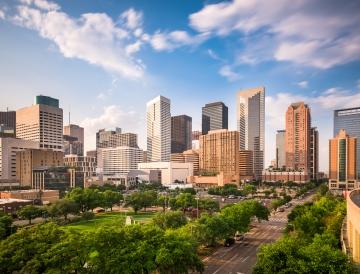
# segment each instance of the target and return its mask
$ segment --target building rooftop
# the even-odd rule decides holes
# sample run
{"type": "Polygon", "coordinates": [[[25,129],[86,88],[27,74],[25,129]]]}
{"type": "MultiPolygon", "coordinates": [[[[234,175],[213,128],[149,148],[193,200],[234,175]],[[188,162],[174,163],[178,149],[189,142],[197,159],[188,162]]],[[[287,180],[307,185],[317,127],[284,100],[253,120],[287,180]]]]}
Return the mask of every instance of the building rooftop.
{"type": "Polygon", "coordinates": [[[9,198],[7,199],[0,199],[0,205],[4,205],[9,203],[20,202],[32,202],[31,200],[17,199],[9,198]]]}
{"type": "MultiPolygon", "coordinates": [[[[39,192],[39,190],[37,189],[28,189],[26,190],[13,190],[7,191],[9,190],[4,191],[0,191],[2,193],[26,193],[39,192]]],[[[46,190],[42,190],[42,192],[46,192],[59,191],[57,190],[52,190],[46,189],[48,190],[44,189],[46,190]]]]}

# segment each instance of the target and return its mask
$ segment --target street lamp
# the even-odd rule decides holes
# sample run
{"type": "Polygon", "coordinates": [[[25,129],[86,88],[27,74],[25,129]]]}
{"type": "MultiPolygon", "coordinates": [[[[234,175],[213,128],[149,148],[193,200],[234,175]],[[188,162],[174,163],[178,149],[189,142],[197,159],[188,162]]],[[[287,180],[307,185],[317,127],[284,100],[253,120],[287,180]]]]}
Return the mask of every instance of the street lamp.
{"type": "Polygon", "coordinates": [[[195,198],[197,202],[197,220],[199,217],[199,199],[201,198],[197,197],[195,198]]]}

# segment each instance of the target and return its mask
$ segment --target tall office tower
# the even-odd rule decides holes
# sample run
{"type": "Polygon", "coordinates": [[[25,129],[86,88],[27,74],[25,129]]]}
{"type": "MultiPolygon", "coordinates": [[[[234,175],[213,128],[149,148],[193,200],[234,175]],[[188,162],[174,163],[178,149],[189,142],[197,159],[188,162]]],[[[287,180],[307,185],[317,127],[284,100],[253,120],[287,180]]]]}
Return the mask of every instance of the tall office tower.
{"type": "Polygon", "coordinates": [[[250,180],[252,180],[254,175],[253,172],[254,168],[253,167],[253,152],[249,150],[240,150],[239,153],[239,171],[241,179],[250,180]]]}
{"type": "Polygon", "coordinates": [[[318,131],[315,126],[311,128],[310,137],[310,178],[314,180],[316,180],[318,176],[319,149],[318,150],[319,144],[318,146],[319,135],[318,131]]]}
{"type": "Polygon", "coordinates": [[[262,171],[264,167],[265,135],[265,87],[258,87],[256,88],[244,90],[237,93],[237,126],[240,136],[240,150],[249,150],[253,151],[254,175],[256,179],[261,179],[262,171]]]}
{"type": "Polygon", "coordinates": [[[192,145],[192,118],[186,115],[182,115],[178,116],[175,116],[171,117],[171,153],[180,153],[186,150],[191,149],[192,145]]]}
{"type": "Polygon", "coordinates": [[[170,161],[171,147],[171,124],[170,101],[168,98],[162,96],[158,96],[147,103],[147,144],[148,162],[166,162],[170,161]]]}
{"type": "Polygon", "coordinates": [[[58,151],[63,151],[63,110],[59,106],[59,100],[49,97],[40,95],[35,97],[35,104],[31,106],[20,109],[16,111],[16,137],[22,139],[36,141],[40,143],[40,148],[51,149],[58,151]]]}
{"type": "Polygon", "coordinates": [[[202,109],[202,134],[207,134],[209,131],[221,129],[228,129],[228,107],[222,102],[213,102],[215,103],[210,103],[205,105],[202,109]]]}
{"type": "Polygon", "coordinates": [[[281,169],[285,167],[286,165],[286,156],[285,143],[285,139],[286,131],[284,130],[278,130],[276,136],[276,168],[281,169]]]}
{"type": "Polygon", "coordinates": [[[310,173],[310,147],[311,121],[310,108],[303,101],[298,103],[294,103],[289,106],[286,113],[286,167],[291,170],[296,171],[304,171],[310,173]]]}
{"type": "Polygon", "coordinates": [[[97,162],[98,166],[102,171],[103,175],[123,175],[127,174],[131,170],[136,170],[139,162],[140,164],[143,159],[143,152],[141,149],[132,147],[124,146],[112,148],[105,148],[99,149],[98,153],[97,162]]]}
{"type": "Polygon", "coordinates": [[[16,180],[16,153],[25,149],[33,148],[34,149],[39,148],[39,143],[34,141],[18,139],[16,138],[0,138],[0,181],[12,180],[16,180]]]}
{"type": "Polygon", "coordinates": [[[197,130],[198,131],[192,131],[192,141],[197,140],[199,140],[199,138],[202,134],[202,132],[197,130]]]}
{"type": "Polygon", "coordinates": [[[5,112],[0,112],[0,137],[13,137],[13,139],[16,135],[16,112],[14,111],[3,111],[5,112]]]}
{"type": "Polygon", "coordinates": [[[349,136],[345,130],[341,129],[335,138],[329,140],[329,189],[349,190],[358,187],[356,184],[357,156],[357,138],[355,137],[349,136]]]}
{"type": "MultiPolygon", "coordinates": [[[[356,139],[360,140],[360,106],[359,107],[335,110],[334,113],[334,137],[337,135],[340,130],[341,129],[345,129],[348,135],[358,138],[356,139]]],[[[357,178],[360,179],[360,156],[358,156],[357,161],[357,178]]],[[[357,146],[357,155],[360,155],[360,141],[359,141],[358,140],[357,146]]]]}
{"type": "Polygon", "coordinates": [[[228,176],[239,176],[239,133],[236,131],[229,131],[225,129],[221,130],[209,131],[208,134],[200,136],[199,165],[200,173],[214,172],[217,173],[222,172],[228,176]]]}
{"type": "Polygon", "coordinates": [[[102,148],[106,148],[122,146],[137,147],[138,147],[137,138],[137,134],[131,133],[122,133],[122,132],[121,128],[117,128],[114,130],[107,130],[103,129],[99,130],[96,134],[96,147],[97,149],[102,148]]]}
{"type": "Polygon", "coordinates": [[[71,124],[64,126],[64,154],[67,155],[74,155],[83,156],[84,154],[84,128],[81,127],[77,125],[71,124]]]}

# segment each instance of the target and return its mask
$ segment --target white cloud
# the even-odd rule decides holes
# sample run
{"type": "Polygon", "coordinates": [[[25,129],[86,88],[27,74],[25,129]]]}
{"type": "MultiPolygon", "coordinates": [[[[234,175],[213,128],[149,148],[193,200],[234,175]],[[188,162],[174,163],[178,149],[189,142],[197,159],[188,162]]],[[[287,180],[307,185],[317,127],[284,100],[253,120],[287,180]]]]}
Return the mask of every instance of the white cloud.
{"type": "Polygon", "coordinates": [[[120,17],[122,19],[125,21],[125,24],[127,28],[134,30],[138,29],[137,32],[139,32],[139,27],[141,27],[143,22],[143,16],[142,12],[139,12],[135,10],[132,8],[129,9],[121,14],[120,17]]]}
{"type": "Polygon", "coordinates": [[[157,31],[155,34],[149,37],[150,43],[153,48],[158,51],[171,51],[177,48],[184,46],[195,46],[203,42],[208,39],[208,34],[204,33],[192,36],[185,31],[177,30],[176,31],[166,32],[157,31]]]}
{"type": "Polygon", "coordinates": [[[5,19],[5,12],[4,11],[0,9],[0,19],[5,19]]]}
{"type": "Polygon", "coordinates": [[[272,58],[279,61],[288,61],[302,65],[325,69],[360,59],[360,35],[358,31],[360,2],[355,0],[349,0],[346,5],[338,1],[312,0],[293,1],[290,5],[287,0],[270,0],[266,1],[254,0],[235,0],[205,5],[203,9],[189,16],[190,26],[201,33],[205,32],[220,36],[226,36],[233,32],[241,32],[245,38],[245,52],[239,53],[239,62],[253,64],[272,58]],[[268,34],[268,41],[258,38],[268,34]],[[260,49],[262,53],[258,54],[260,49]]]}
{"type": "Polygon", "coordinates": [[[220,68],[219,73],[220,75],[226,78],[231,82],[239,80],[242,77],[237,72],[233,71],[231,67],[229,65],[225,65],[220,68]]]}
{"type": "Polygon", "coordinates": [[[308,81],[301,81],[297,83],[298,86],[302,88],[308,88],[308,81]]]}
{"type": "Polygon", "coordinates": [[[266,163],[269,164],[271,160],[275,158],[275,138],[276,130],[281,129],[285,129],[285,114],[288,107],[291,103],[303,101],[311,107],[312,125],[318,128],[319,132],[319,145],[320,169],[327,172],[328,166],[328,141],[332,136],[332,123],[330,121],[333,116],[333,110],[340,108],[345,108],[359,106],[360,104],[360,92],[351,92],[337,88],[330,88],[323,92],[320,96],[314,97],[293,94],[284,92],[278,93],[274,96],[267,96],[265,101],[266,105],[266,154],[266,163]]]}
{"type": "MultiPolygon", "coordinates": [[[[17,12],[12,18],[12,22],[24,27],[37,31],[41,37],[48,39],[54,43],[65,58],[76,58],[101,67],[106,70],[117,74],[122,77],[134,79],[142,77],[144,73],[143,67],[132,55],[139,50],[140,44],[137,39],[125,27],[119,26],[107,15],[103,13],[89,13],[83,14],[78,18],[73,18],[58,9],[57,5],[43,0],[22,0],[24,4],[17,7],[17,12]]],[[[131,14],[126,17],[131,19],[127,20],[126,25],[133,26],[138,18],[137,16],[135,20],[131,14]]],[[[132,8],[130,14],[135,12],[132,8]]]]}

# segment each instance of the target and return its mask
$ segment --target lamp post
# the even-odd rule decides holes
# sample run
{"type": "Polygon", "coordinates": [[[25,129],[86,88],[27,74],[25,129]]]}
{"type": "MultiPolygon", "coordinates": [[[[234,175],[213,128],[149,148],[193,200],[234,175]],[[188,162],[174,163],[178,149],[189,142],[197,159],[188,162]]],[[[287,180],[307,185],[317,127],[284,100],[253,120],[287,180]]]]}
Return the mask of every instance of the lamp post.
{"type": "Polygon", "coordinates": [[[197,220],[199,217],[199,199],[201,198],[197,197],[195,198],[197,202],[197,220]]]}

